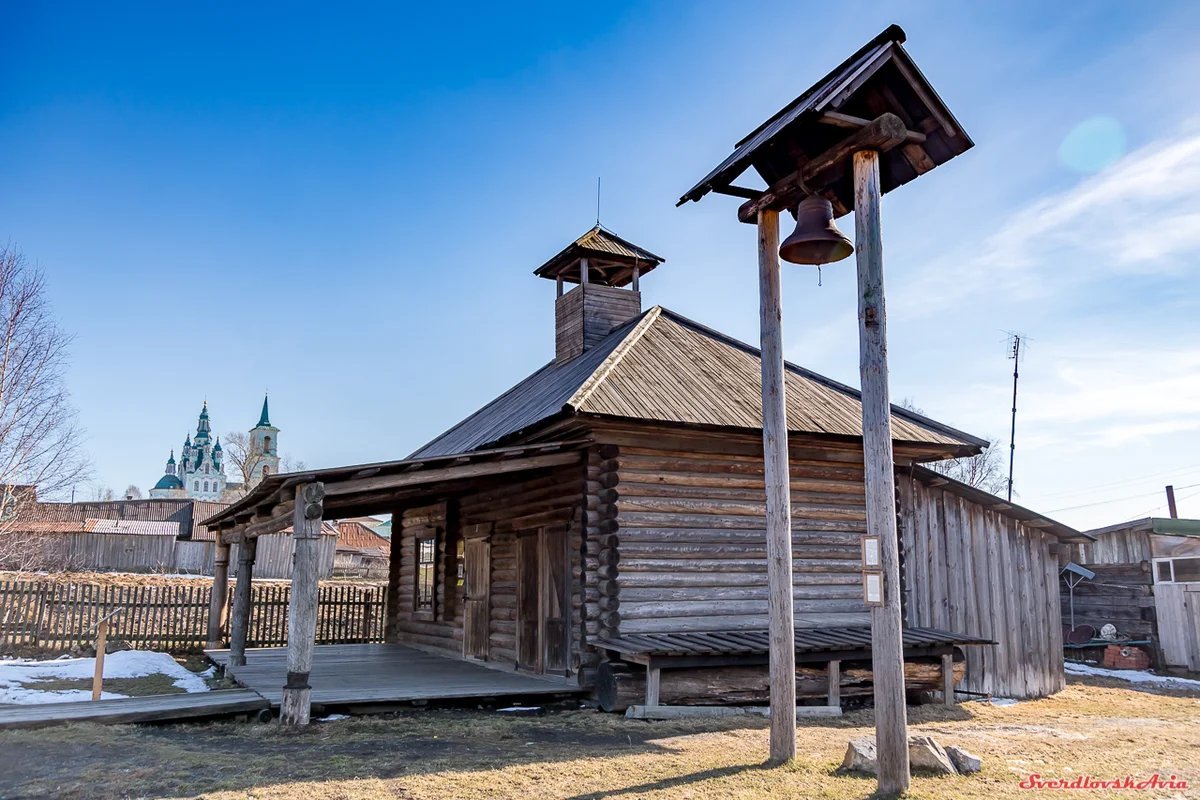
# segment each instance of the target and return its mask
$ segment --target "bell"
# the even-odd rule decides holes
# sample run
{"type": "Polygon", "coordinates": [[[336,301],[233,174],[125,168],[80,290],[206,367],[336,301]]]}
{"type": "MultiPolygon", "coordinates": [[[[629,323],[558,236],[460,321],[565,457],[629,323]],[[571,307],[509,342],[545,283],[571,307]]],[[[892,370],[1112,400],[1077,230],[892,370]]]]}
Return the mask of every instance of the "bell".
{"type": "Polygon", "coordinates": [[[794,231],[784,240],[779,249],[781,259],[795,264],[818,265],[839,261],[853,254],[853,245],[835,225],[830,200],[814,195],[808,195],[798,206],[795,212],[797,223],[794,231]]]}

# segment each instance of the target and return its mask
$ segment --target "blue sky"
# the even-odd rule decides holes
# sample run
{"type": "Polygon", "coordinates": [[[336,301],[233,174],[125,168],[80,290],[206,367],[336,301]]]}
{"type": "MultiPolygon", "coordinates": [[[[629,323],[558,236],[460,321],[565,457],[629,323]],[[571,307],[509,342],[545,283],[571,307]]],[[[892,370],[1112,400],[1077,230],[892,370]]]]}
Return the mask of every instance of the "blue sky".
{"type": "MultiPolygon", "coordinates": [[[[1023,503],[1084,528],[1163,511],[1162,484],[1175,482],[1184,515],[1200,516],[1200,125],[1194,90],[1200,75],[1200,8],[1193,4],[1045,3],[841,3],[613,3],[601,4],[305,5],[39,4],[6,7],[0,65],[0,234],[46,271],[55,310],[76,339],[69,379],[101,485],[152,485],[208,397],[215,431],[243,430],[255,422],[263,389],[269,387],[283,450],[315,467],[401,457],[546,361],[552,353],[552,285],[530,271],[594,222],[596,176],[603,181],[602,217],[607,227],[669,259],[643,282],[644,297],[753,343],[757,337],[754,231],[736,222],[734,199],[717,197],[676,209],[674,200],[724,157],[737,140],[890,22],[905,26],[910,52],[977,143],[969,153],[886,197],[884,215],[893,399],[909,398],[936,418],[1007,444],[1011,363],[1004,359],[1005,329],[1033,337],[1022,371],[1016,485],[1023,503]]],[[[853,265],[849,261],[816,274],[798,266],[784,274],[787,357],[839,380],[858,384],[853,265]]]]}

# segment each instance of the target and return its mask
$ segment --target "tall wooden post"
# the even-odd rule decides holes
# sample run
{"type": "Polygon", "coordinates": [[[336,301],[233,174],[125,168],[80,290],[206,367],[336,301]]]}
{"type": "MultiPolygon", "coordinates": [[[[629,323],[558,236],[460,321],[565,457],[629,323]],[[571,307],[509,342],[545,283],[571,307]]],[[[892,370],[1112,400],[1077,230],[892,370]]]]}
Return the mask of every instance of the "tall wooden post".
{"type": "Polygon", "coordinates": [[[853,155],[857,266],[859,297],[860,359],[867,523],[869,534],[879,538],[883,584],[883,605],[871,608],[872,651],[879,790],[885,796],[897,795],[907,790],[910,782],[904,678],[898,543],[896,521],[894,466],[889,397],[881,229],[881,195],[878,151],[859,151],[853,155]]]}
{"type": "Polygon", "coordinates": [[[235,586],[230,635],[230,653],[229,666],[234,667],[246,665],[245,652],[252,601],[252,587],[253,567],[255,559],[257,538],[244,537],[239,544],[239,568],[235,586]]]}
{"type": "Polygon", "coordinates": [[[758,235],[764,463],[766,498],[766,544],[768,564],[769,666],[770,694],[770,760],[776,764],[795,758],[796,702],[789,463],[782,333],[778,211],[761,209],[758,213],[758,235]]]}
{"type": "Polygon", "coordinates": [[[399,639],[400,611],[399,604],[401,589],[400,571],[402,566],[403,510],[398,508],[392,512],[391,538],[389,544],[389,559],[388,580],[386,588],[384,642],[389,643],[397,643],[399,639]]]}
{"type": "Polygon", "coordinates": [[[211,590],[210,605],[207,629],[207,649],[216,649],[221,647],[224,641],[224,631],[227,620],[228,604],[228,571],[230,555],[230,545],[222,540],[218,532],[214,558],[214,576],[211,590]]]}
{"type": "Polygon", "coordinates": [[[282,692],[280,719],[284,725],[303,726],[309,724],[311,703],[311,690],[309,679],[315,640],[319,574],[319,543],[322,525],[324,489],[323,484],[314,481],[297,487],[293,525],[294,555],[288,623],[287,679],[282,692]]]}

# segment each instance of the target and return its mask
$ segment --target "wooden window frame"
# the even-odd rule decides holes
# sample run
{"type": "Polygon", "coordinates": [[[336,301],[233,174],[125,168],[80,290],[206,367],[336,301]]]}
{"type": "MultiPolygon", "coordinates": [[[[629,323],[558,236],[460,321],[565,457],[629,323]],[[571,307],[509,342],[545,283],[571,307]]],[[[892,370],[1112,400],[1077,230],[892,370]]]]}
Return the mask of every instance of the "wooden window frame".
{"type": "Polygon", "coordinates": [[[1176,556],[1172,557],[1165,557],[1152,559],[1153,567],[1152,571],[1154,583],[1184,584],[1193,583],[1197,583],[1197,581],[1177,580],[1175,573],[1175,562],[1179,560],[1200,560],[1200,556],[1176,556]],[[1168,580],[1160,579],[1158,573],[1159,566],[1165,562],[1169,567],[1171,576],[1168,580]]]}
{"type": "Polygon", "coordinates": [[[437,618],[438,606],[437,597],[439,584],[438,553],[441,536],[441,530],[432,526],[420,532],[414,539],[414,565],[413,612],[415,617],[432,620],[437,618]],[[422,605],[422,547],[425,542],[432,542],[432,556],[428,563],[430,568],[429,597],[429,605],[422,605]]]}

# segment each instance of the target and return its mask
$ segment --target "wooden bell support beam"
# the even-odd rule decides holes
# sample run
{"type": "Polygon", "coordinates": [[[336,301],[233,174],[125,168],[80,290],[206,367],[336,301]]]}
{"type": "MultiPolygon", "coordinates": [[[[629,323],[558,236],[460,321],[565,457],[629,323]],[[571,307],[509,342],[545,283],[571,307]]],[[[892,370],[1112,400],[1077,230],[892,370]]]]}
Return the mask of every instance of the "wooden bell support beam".
{"type": "Polygon", "coordinates": [[[872,608],[872,662],[879,788],[882,796],[895,796],[907,791],[910,781],[900,595],[899,554],[896,519],[895,488],[888,375],[881,227],[881,194],[878,150],[862,150],[853,154],[856,247],[859,305],[860,361],[866,506],[868,534],[880,541],[880,561],[883,580],[883,604],[872,608]]]}
{"type": "Polygon", "coordinates": [[[766,547],[767,551],[770,702],[770,761],[783,764],[796,756],[796,705],[790,487],[784,363],[782,337],[778,210],[762,209],[758,212],[758,252],[759,260],[763,438],[766,499],[766,547]]]}
{"type": "Polygon", "coordinates": [[[323,483],[313,482],[297,486],[293,525],[294,555],[288,623],[287,679],[282,691],[280,718],[283,725],[302,726],[309,724],[311,707],[311,690],[309,679],[315,642],[319,573],[319,544],[322,528],[324,489],[323,483]]]}
{"type": "Polygon", "coordinates": [[[215,544],[214,565],[214,575],[211,591],[206,643],[206,649],[219,649],[223,644],[228,608],[228,571],[230,556],[230,545],[221,539],[219,534],[215,544]]]}
{"type": "Polygon", "coordinates": [[[252,589],[253,566],[255,560],[257,539],[245,538],[239,543],[239,569],[235,587],[230,636],[230,650],[229,667],[245,666],[246,660],[245,652],[252,601],[251,595],[252,589]]]}

